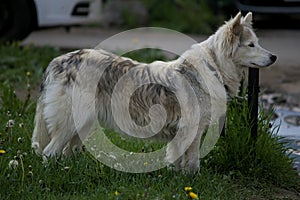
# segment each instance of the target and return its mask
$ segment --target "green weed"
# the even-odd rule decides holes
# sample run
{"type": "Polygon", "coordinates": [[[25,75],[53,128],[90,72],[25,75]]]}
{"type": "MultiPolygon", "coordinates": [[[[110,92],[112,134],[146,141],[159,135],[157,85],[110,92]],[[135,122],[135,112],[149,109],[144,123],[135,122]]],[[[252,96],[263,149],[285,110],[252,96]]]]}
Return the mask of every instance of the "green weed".
{"type": "Polygon", "coordinates": [[[204,0],[199,1],[187,0],[179,0],[175,1],[171,0],[159,1],[154,0],[150,1],[143,1],[149,11],[149,18],[150,26],[164,27],[183,32],[196,33],[212,33],[213,29],[221,24],[224,20],[224,16],[221,14],[215,15],[209,5],[208,1],[204,0]]]}
{"type": "Polygon", "coordinates": [[[230,174],[239,177],[246,177],[251,180],[260,182],[269,183],[288,188],[297,185],[299,186],[300,180],[296,172],[292,167],[292,159],[287,156],[287,149],[281,139],[276,133],[279,127],[271,127],[271,113],[260,112],[260,117],[258,129],[258,135],[255,139],[251,134],[249,122],[249,111],[246,99],[239,102],[235,99],[228,107],[227,114],[226,135],[220,138],[215,148],[211,153],[210,157],[209,166],[215,169],[217,173],[230,174]]]}
{"type": "Polygon", "coordinates": [[[0,82],[4,82],[6,81],[12,84],[16,89],[20,88],[20,87],[24,89],[25,82],[29,87],[31,83],[36,86],[39,83],[44,70],[52,59],[62,53],[57,49],[49,47],[45,47],[41,48],[33,46],[21,46],[17,43],[11,43],[13,44],[0,45],[0,82]],[[28,83],[27,75],[31,77],[28,83]]]}

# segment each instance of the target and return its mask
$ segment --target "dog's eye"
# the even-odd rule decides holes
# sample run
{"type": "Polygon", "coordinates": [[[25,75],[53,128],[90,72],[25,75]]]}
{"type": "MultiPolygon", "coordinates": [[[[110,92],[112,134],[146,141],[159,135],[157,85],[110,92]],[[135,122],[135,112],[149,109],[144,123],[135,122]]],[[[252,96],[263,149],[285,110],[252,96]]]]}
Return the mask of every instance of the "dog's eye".
{"type": "Polygon", "coordinates": [[[248,44],[249,47],[254,47],[254,43],[250,42],[252,43],[248,44]]]}

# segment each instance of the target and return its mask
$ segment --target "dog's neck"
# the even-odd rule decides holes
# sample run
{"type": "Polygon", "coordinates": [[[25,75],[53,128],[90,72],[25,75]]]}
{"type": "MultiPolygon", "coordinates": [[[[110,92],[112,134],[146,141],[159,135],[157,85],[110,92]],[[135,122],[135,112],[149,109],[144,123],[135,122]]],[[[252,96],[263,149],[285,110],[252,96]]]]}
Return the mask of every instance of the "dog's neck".
{"type": "Polygon", "coordinates": [[[202,43],[198,44],[200,45],[202,50],[207,52],[206,54],[210,56],[210,65],[216,68],[221,76],[225,87],[230,96],[236,96],[239,90],[240,83],[244,74],[245,67],[237,65],[234,63],[232,58],[226,58],[226,53],[222,52],[227,50],[225,49],[221,49],[216,42],[216,34],[214,34],[207,40],[202,43]]]}
{"type": "Polygon", "coordinates": [[[204,71],[199,68],[208,68],[207,71],[215,71],[214,73],[218,78],[222,84],[223,84],[227,91],[228,95],[232,97],[237,95],[239,90],[240,82],[242,79],[245,67],[239,66],[235,64],[231,58],[226,58],[224,52],[221,51],[226,51],[226,49],[221,49],[218,46],[217,48],[215,39],[216,35],[212,35],[206,41],[193,45],[192,48],[185,53],[180,57],[180,62],[186,60],[201,71],[204,71]]]}

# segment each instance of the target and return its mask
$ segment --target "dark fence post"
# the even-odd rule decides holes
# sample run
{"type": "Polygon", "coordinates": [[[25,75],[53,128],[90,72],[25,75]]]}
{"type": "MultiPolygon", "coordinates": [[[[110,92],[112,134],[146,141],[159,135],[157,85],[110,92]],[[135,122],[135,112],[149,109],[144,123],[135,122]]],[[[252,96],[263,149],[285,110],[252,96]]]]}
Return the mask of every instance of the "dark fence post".
{"type": "Polygon", "coordinates": [[[256,138],[257,137],[258,129],[258,104],[259,84],[259,69],[257,68],[249,68],[248,85],[248,107],[250,112],[249,121],[251,129],[251,134],[253,138],[256,138]]]}

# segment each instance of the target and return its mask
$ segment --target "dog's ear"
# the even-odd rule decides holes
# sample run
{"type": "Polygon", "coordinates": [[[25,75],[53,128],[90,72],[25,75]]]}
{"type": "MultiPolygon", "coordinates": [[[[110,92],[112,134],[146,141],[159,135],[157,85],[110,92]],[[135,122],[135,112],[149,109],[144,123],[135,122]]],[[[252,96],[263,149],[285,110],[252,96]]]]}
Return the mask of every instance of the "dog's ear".
{"type": "Polygon", "coordinates": [[[247,26],[252,27],[252,21],[253,17],[252,16],[252,12],[248,12],[246,16],[243,18],[242,23],[247,26]]]}
{"type": "Polygon", "coordinates": [[[240,11],[230,22],[231,29],[233,34],[237,36],[240,36],[243,30],[243,27],[241,23],[241,20],[242,16],[240,11]]]}
{"type": "Polygon", "coordinates": [[[225,55],[228,57],[232,57],[232,56],[239,44],[241,35],[242,35],[243,30],[243,26],[241,23],[242,16],[240,12],[235,16],[235,17],[226,23],[224,32],[220,31],[221,34],[217,34],[219,35],[216,37],[220,37],[220,40],[222,45],[222,49],[226,49],[226,52],[224,52],[224,56],[225,55]]]}

